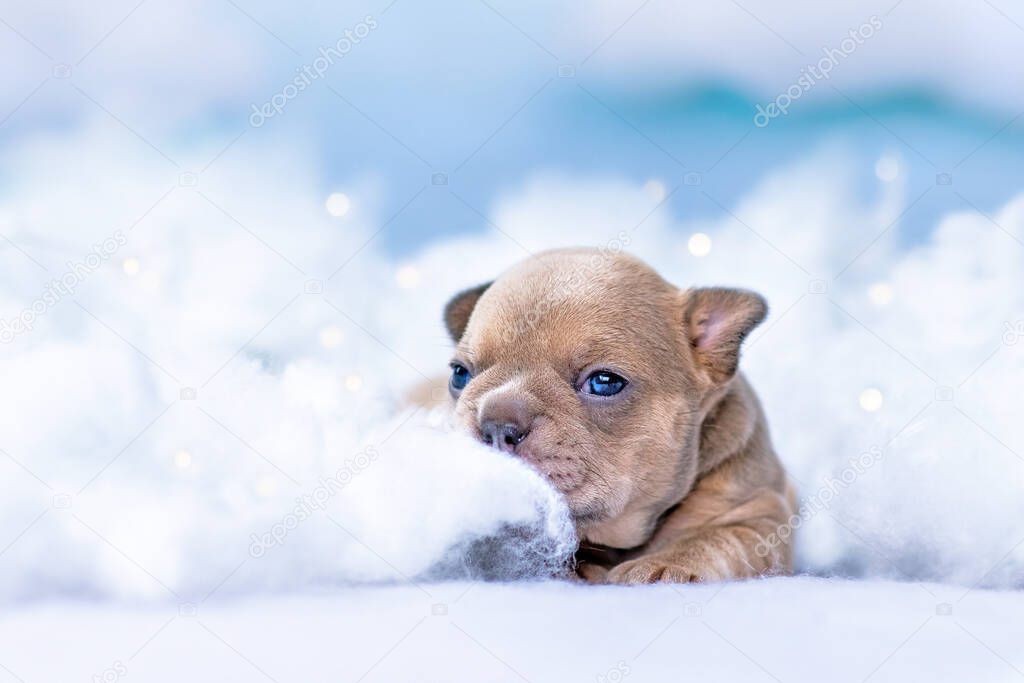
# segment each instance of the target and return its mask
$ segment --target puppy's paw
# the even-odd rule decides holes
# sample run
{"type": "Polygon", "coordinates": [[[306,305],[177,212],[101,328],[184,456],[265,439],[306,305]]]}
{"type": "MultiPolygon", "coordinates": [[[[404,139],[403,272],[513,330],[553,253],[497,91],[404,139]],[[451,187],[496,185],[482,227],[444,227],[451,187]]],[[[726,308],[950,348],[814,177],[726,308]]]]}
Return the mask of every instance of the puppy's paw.
{"type": "Polygon", "coordinates": [[[625,562],[612,568],[606,578],[608,583],[628,585],[632,584],[669,583],[693,583],[720,580],[727,577],[719,576],[717,571],[709,567],[703,567],[670,557],[655,556],[643,557],[625,562]]]}
{"type": "Polygon", "coordinates": [[[576,567],[575,574],[579,579],[588,583],[597,584],[607,583],[607,577],[609,570],[601,566],[589,563],[581,563],[576,567]]]}

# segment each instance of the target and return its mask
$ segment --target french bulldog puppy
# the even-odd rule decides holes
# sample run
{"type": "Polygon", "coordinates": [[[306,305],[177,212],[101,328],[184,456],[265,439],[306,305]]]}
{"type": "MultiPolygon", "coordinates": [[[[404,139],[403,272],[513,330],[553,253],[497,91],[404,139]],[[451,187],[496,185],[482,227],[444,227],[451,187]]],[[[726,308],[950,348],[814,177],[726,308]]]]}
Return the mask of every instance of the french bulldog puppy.
{"type": "Polygon", "coordinates": [[[443,319],[456,345],[448,384],[456,424],[487,444],[520,457],[546,476],[568,501],[581,541],[576,570],[587,581],[625,584],[712,581],[791,573],[792,551],[787,523],[796,510],[795,494],[772,447],[764,414],[747,380],[737,370],[742,340],[766,317],[766,302],[754,292],[721,288],[677,289],[639,259],[589,248],[547,251],[522,262],[492,282],[458,293],[446,306],[443,319]]]}

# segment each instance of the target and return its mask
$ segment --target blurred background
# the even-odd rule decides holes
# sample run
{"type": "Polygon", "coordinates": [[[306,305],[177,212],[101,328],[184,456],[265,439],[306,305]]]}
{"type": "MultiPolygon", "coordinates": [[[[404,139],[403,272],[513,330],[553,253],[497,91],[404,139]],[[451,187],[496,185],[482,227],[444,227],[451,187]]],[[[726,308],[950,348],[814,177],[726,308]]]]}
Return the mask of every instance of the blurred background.
{"type": "MultiPolygon", "coordinates": [[[[377,245],[394,254],[411,255],[440,238],[483,230],[486,207],[542,170],[660,184],[670,192],[691,172],[703,191],[673,195],[663,207],[675,216],[717,216],[773,170],[828,144],[848,150],[859,171],[849,180],[864,199],[878,193],[877,180],[905,182],[907,195],[915,200],[943,173],[955,178],[955,191],[930,192],[900,224],[907,240],[920,239],[945,211],[973,208],[991,212],[1018,188],[1021,147],[1021,61],[1015,51],[1023,34],[1019,6],[988,1],[927,3],[906,1],[889,3],[840,2],[814,10],[789,2],[726,2],[710,7],[658,2],[444,3],[429,8],[403,3],[321,3],[201,2],[178,4],[103,2],[84,7],[55,1],[5,6],[2,140],[8,159],[48,143],[61,148],[92,145],[164,172],[171,186],[181,174],[194,174],[204,187],[224,174],[223,164],[258,158],[266,165],[302,164],[315,193],[345,192],[354,203],[349,211],[389,222],[377,245]],[[757,115],[777,99],[783,110],[773,116],[757,115]],[[447,188],[418,194],[433,183],[447,188]]],[[[4,179],[10,193],[26,176],[8,165],[4,179]]],[[[59,167],[49,169],[55,186],[70,182],[59,167]]],[[[126,164],[118,172],[129,177],[138,169],[126,164]]]]}
{"type": "MultiPolygon", "coordinates": [[[[43,2],[0,5],[0,456],[0,590],[15,600],[56,594],[132,596],[304,586],[344,575],[385,576],[424,569],[396,543],[384,566],[327,523],[274,557],[256,562],[247,548],[317,477],[342,465],[391,414],[410,385],[444,371],[450,347],[438,317],[446,297],[546,247],[580,243],[635,252],[678,284],[746,285],[768,295],[773,315],[751,340],[744,362],[766,405],[780,453],[807,496],[819,491],[863,453],[884,452],[802,530],[801,569],[815,573],[1019,586],[1024,559],[1024,434],[1017,412],[1024,331],[1024,171],[1024,7],[1007,0],[832,2],[818,6],[761,0],[505,2],[497,0],[270,3],[260,0],[43,2]]],[[[385,546],[395,528],[364,528],[385,546]]],[[[432,553],[459,535],[457,524],[432,553]]],[[[362,512],[384,504],[367,497],[362,512]]]]}

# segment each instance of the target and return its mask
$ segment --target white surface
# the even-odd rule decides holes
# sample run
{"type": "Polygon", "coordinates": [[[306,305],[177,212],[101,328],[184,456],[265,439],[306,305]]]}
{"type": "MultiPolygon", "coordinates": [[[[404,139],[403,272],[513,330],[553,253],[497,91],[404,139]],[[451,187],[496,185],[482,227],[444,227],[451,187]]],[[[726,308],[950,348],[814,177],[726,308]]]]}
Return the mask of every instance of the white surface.
{"type": "Polygon", "coordinates": [[[975,590],[949,586],[798,578],[706,586],[592,587],[554,583],[505,585],[454,584],[352,589],[315,597],[281,597],[199,605],[194,616],[180,616],[175,605],[109,608],[87,604],[51,604],[6,611],[0,619],[0,664],[27,682],[88,680],[121,662],[124,681],[155,683],[246,681],[306,682],[403,681],[696,681],[1015,681],[1024,675],[1024,594],[975,590]],[[936,614],[944,603],[951,606],[951,615],[936,614]],[[434,605],[443,605],[448,614],[434,615],[434,605]]]}

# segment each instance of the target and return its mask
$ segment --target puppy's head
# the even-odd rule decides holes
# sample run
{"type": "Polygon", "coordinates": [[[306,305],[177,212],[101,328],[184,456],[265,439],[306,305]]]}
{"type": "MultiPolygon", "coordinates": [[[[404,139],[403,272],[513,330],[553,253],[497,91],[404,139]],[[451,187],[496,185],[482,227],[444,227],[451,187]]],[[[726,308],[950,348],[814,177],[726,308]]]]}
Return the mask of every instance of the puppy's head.
{"type": "Polygon", "coordinates": [[[594,250],[576,249],[546,252],[520,263],[494,282],[459,293],[446,305],[445,322],[456,344],[449,387],[458,424],[484,442],[522,458],[548,477],[567,499],[583,538],[623,548],[638,545],[649,536],[659,516],[688,493],[697,475],[700,426],[709,405],[736,373],[741,341],[766,315],[765,302],[755,293],[725,289],[677,289],[636,258],[594,250]]]}

